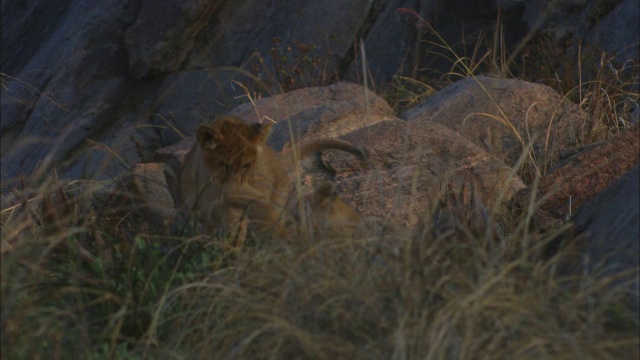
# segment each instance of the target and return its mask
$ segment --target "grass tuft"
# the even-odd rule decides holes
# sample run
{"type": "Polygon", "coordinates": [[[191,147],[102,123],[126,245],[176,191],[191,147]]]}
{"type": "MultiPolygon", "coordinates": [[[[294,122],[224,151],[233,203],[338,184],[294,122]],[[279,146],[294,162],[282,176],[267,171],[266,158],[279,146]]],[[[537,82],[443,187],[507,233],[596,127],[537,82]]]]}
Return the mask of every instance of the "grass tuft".
{"type": "MultiPolygon", "coordinates": [[[[31,215],[19,215],[23,205],[2,211],[2,230],[20,232],[20,245],[2,255],[2,355],[11,358],[67,358],[71,357],[140,359],[153,358],[476,358],[638,358],[640,323],[628,302],[629,284],[624,276],[561,271],[574,257],[570,246],[550,257],[543,256],[543,248],[567,229],[530,240],[528,231],[516,231],[510,238],[493,229],[495,224],[472,198],[450,194],[415,231],[389,229],[383,233],[355,239],[331,238],[311,243],[300,238],[281,241],[258,239],[243,248],[230,249],[223,241],[159,233],[137,225],[123,226],[125,222],[135,223],[136,210],[103,213],[95,203],[69,226],[47,230],[31,215]]],[[[82,207],[82,200],[68,191],[61,204],[82,207]]],[[[51,199],[53,206],[59,203],[59,191],[51,199]]],[[[33,213],[46,206],[32,206],[33,213]]]]}

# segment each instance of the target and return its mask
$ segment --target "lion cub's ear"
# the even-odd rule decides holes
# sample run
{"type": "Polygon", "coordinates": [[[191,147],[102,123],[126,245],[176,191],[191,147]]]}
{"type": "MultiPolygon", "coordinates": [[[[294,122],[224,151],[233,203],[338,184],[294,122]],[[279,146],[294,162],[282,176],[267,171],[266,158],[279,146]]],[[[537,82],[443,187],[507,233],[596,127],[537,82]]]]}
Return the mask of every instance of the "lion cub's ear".
{"type": "Polygon", "coordinates": [[[223,135],[216,129],[211,126],[207,124],[204,124],[199,126],[196,130],[196,138],[199,145],[203,148],[212,150],[215,149],[217,143],[218,143],[224,139],[223,135]]]}
{"type": "Polygon", "coordinates": [[[258,124],[260,123],[251,124],[255,132],[254,137],[254,144],[259,145],[266,144],[267,140],[270,135],[273,123],[269,122],[265,123],[258,124]]]}
{"type": "Polygon", "coordinates": [[[255,145],[257,152],[262,152],[263,147],[267,144],[267,140],[271,134],[271,126],[273,126],[273,123],[269,122],[267,123],[259,124],[255,124],[251,125],[255,131],[253,139],[253,144],[255,145]]]}

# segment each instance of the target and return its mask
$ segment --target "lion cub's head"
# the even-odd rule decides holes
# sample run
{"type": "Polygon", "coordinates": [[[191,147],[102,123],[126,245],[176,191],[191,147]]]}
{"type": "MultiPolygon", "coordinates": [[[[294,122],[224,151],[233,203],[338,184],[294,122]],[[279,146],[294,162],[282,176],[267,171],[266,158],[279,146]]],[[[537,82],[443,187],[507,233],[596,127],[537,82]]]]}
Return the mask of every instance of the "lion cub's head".
{"type": "Polygon", "coordinates": [[[247,124],[232,116],[217,117],[212,123],[200,125],[196,131],[196,138],[202,152],[203,160],[214,180],[221,184],[231,181],[236,178],[245,181],[246,175],[255,165],[266,144],[267,139],[271,130],[271,123],[263,124],[247,124]]]}

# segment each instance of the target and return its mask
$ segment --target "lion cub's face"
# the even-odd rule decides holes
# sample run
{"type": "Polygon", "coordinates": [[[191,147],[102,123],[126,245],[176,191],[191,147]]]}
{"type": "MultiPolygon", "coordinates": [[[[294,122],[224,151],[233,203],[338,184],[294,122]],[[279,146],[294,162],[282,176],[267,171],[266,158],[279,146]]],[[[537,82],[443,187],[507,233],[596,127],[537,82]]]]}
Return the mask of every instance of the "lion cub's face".
{"type": "Polygon", "coordinates": [[[196,138],[202,152],[203,160],[215,182],[222,184],[237,181],[246,182],[246,176],[256,164],[260,155],[263,150],[270,132],[271,124],[247,124],[234,117],[228,116],[221,116],[211,123],[199,126],[196,131],[196,138]]]}

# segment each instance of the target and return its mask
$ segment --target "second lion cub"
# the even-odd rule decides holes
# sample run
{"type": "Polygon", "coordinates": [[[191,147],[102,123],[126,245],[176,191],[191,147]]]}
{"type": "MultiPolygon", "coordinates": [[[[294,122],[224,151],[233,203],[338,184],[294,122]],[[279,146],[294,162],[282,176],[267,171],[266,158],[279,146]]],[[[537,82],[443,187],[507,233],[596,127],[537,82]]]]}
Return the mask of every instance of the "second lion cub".
{"type": "MultiPolygon", "coordinates": [[[[292,155],[279,154],[266,144],[271,131],[272,124],[248,124],[233,116],[222,116],[215,119],[210,123],[201,125],[196,130],[196,143],[187,155],[181,174],[181,193],[184,206],[200,221],[205,224],[208,231],[215,231],[232,234],[242,243],[248,231],[257,234],[285,235],[287,231],[285,224],[285,210],[290,199],[291,182],[287,175],[295,164],[292,155]]],[[[299,158],[301,159],[313,152],[325,149],[336,149],[348,152],[365,161],[365,153],[356,146],[341,140],[333,139],[315,139],[299,146],[299,158]]]]}

